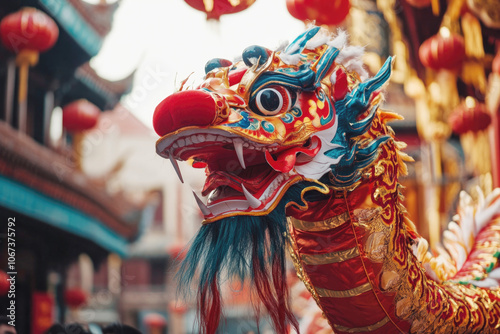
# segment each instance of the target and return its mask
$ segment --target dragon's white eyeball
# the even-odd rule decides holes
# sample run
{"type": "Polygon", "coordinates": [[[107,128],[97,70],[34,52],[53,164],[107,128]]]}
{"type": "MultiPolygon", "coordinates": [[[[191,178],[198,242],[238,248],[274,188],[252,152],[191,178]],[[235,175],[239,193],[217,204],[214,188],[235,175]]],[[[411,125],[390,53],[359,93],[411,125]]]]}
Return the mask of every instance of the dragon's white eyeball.
{"type": "Polygon", "coordinates": [[[255,104],[259,112],[267,116],[273,116],[287,111],[291,108],[292,104],[292,98],[290,92],[286,88],[279,86],[271,86],[263,89],[258,92],[255,98],[255,104]]]}

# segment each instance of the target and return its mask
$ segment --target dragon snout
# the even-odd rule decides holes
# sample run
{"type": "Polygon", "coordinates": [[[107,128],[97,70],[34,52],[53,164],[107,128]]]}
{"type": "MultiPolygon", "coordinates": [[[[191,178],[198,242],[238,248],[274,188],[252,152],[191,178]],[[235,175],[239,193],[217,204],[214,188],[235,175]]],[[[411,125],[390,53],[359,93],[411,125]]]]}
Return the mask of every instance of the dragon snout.
{"type": "Polygon", "coordinates": [[[207,126],[216,124],[222,118],[227,115],[228,110],[228,106],[225,98],[217,94],[213,94],[199,90],[192,90],[188,91],[181,91],[173,94],[164,99],[156,108],[153,117],[153,126],[158,135],[163,136],[170,133],[185,127],[194,126],[207,126]]]}

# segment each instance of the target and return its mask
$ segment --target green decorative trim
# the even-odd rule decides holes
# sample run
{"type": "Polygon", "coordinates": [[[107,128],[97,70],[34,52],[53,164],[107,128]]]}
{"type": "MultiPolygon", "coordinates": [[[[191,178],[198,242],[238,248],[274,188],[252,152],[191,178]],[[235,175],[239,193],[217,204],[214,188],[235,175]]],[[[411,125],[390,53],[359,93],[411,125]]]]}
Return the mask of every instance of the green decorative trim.
{"type": "Polygon", "coordinates": [[[123,238],[97,220],[70,206],[64,203],[60,202],[22,184],[0,175],[0,205],[56,227],[89,240],[122,257],[127,257],[128,253],[128,242],[123,238]]]}
{"type": "Polygon", "coordinates": [[[86,22],[75,8],[65,0],[38,0],[41,4],[64,28],[88,53],[92,57],[98,53],[102,45],[103,40],[91,26],[86,22]]]}

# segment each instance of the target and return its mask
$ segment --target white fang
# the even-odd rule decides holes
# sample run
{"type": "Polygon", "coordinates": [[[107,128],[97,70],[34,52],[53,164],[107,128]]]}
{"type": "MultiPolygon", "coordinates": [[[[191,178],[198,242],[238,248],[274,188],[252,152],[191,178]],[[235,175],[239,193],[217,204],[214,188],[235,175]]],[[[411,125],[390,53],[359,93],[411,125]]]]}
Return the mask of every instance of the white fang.
{"type": "Polygon", "coordinates": [[[193,194],[198,205],[202,213],[206,216],[210,215],[211,213],[211,212],[208,208],[198,196],[193,190],[193,194]]]}
{"type": "Polygon", "coordinates": [[[184,183],[183,179],[178,163],[173,156],[173,155],[171,152],[169,155],[169,158],[179,178],[182,184],[183,183],[184,183]]]}
{"type": "Polygon", "coordinates": [[[251,207],[255,209],[255,208],[259,207],[262,203],[260,200],[255,197],[247,190],[243,184],[241,184],[241,185],[243,192],[244,195],[248,202],[250,206],[251,207]]]}
{"type": "Polygon", "coordinates": [[[236,153],[241,166],[244,169],[246,169],[243,152],[243,141],[240,139],[234,139],[233,142],[235,150],[236,153]]]}

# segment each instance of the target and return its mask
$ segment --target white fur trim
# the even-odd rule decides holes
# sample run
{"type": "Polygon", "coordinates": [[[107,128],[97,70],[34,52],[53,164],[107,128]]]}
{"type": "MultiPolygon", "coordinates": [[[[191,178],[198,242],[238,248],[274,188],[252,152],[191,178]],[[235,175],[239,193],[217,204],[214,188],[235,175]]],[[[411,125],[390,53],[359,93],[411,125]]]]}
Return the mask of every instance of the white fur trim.
{"type": "Polygon", "coordinates": [[[314,135],[320,139],[322,145],[320,150],[312,160],[308,163],[300,166],[296,166],[295,169],[298,173],[306,177],[307,178],[318,179],[325,174],[330,171],[330,166],[338,163],[342,157],[342,155],[336,159],[334,159],[324,154],[327,151],[337,148],[343,147],[337,144],[331,143],[336,134],[338,126],[338,114],[335,120],[335,124],[331,127],[325,130],[319,132],[314,135]]]}
{"type": "Polygon", "coordinates": [[[346,31],[338,28],[336,37],[327,43],[328,45],[336,48],[340,50],[344,48],[345,47],[347,43],[348,35],[346,31]]]}

